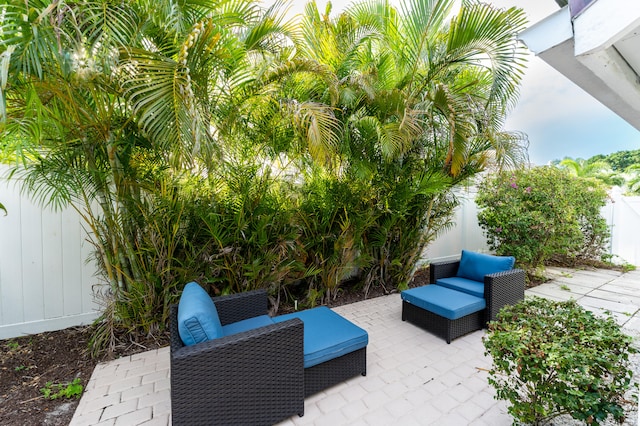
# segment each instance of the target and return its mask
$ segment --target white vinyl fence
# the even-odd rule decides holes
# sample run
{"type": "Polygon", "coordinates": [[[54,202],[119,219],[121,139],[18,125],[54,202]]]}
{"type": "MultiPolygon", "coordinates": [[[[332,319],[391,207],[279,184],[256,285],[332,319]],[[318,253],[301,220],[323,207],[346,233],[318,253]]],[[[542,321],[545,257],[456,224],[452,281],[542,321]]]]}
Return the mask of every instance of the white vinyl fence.
{"type": "Polygon", "coordinates": [[[611,229],[611,237],[609,253],[615,255],[613,261],[617,263],[627,262],[640,268],[640,197],[636,196],[632,197],[624,197],[620,188],[614,188],[611,193],[611,202],[606,207],[602,209],[602,213],[611,229]]]}
{"type": "MultiPolygon", "coordinates": [[[[99,315],[99,307],[93,299],[93,288],[101,283],[96,274],[95,264],[86,262],[90,255],[92,247],[87,240],[80,218],[76,212],[70,209],[58,213],[41,208],[30,201],[26,195],[21,195],[15,180],[8,182],[3,178],[6,168],[0,165],[0,201],[8,210],[6,217],[0,212],[0,339],[53,330],[90,323],[99,315]]],[[[477,221],[477,208],[474,201],[474,192],[467,191],[461,194],[463,202],[456,212],[453,228],[445,232],[424,251],[424,263],[455,258],[463,248],[483,252],[490,251],[477,221]]],[[[611,202],[602,212],[612,226],[613,234],[610,251],[630,263],[640,265],[640,246],[637,242],[640,231],[640,197],[622,197],[619,191],[614,191],[611,202]]]]}
{"type": "Polygon", "coordinates": [[[72,209],[56,212],[41,208],[20,192],[15,179],[8,182],[3,177],[8,169],[0,165],[0,202],[7,208],[7,216],[0,212],[0,339],[41,332],[61,329],[72,326],[91,323],[98,315],[98,307],[94,301],[92,290],[93,285],[98,283],[95,264],[87,263],[91,250],[91,245],[87,240],[79,215],[72,209]]]}

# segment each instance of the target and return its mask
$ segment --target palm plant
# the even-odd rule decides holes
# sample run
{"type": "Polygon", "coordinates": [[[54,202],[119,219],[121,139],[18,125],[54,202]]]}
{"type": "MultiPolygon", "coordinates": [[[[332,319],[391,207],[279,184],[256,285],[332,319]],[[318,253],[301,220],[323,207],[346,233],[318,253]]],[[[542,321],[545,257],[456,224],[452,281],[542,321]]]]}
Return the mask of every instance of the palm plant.
{"type": "Polygon", "coordinates": [[[298,38],[295,86],[284,84],[280,86],[283,98],[296,100],[296,105],[315,104],[317,132],[325,143],[311,145],[314,139],[308,138],[310,157],[340,178],[372,185],[371,204],[376,221],[364,234],[372,264],[366,282],[397,286],[406,284],[424,247],[446,223],[456,202],[443,192],[485,168],[494,158],[500,166],[516,165],[526,158],[521,135],[501,131],[505,113],[515,101],[524,63],[524,51],[516,44],[515,35],[525,25],[524,14],[517,9],[499,10],[472,2],[464,2],[457,17],[448,21],[454,2],[446,0],[402,2],[399,11],[384,0],[354,4],[335,20],[320,15],[314,2],[308,3],[302,23],[302,36],[298,38]]]}
{"type": "MultiPolygon", "coordinates": [[[[99,264],[109,285],[107,293],[118,303],[128,303],[135,297],[161,311],[155,318],[167,318],[168,297],[153,298],[156,290],[171,296],[175,276],[163,273],[161,264],[168,262],[159,253],[153,266],[140,254],[150,248],[144,244],[159,240],[155,229],[172,239],[183,226],[183,214],[157,215],[163,209],[180,208],[181,203],[166,203],[159,188],[173,186],[186,169],[196,173],[213,169],[219,144],[213,122],[223,93],[231,83],[245,84],[252,60],[251,53],[265,50],[277,31],[276,9],[264,12],[253,2],[228,0],[206,4],[198,1],[115,3],[101,0],[73,2],[37,0],[26,3],[12,0],[0,7],[1,66],[0,79],[0,113],[2,137],[13,142],[4,147],[20,155],[26,187],[42,204],[59,207],[69,204],[80,213],[92,233],[99,264]],[[146,289],[141,295],[139,283],[146,283],[146,289]]],[[[163,247],[160,253],[176,257],[176,250],[165,251],[174,243],[184,244],[185,238],[177,238],[163,247]]],[[[105,316],[113,315],[112,320],[124,320],[122,310],[106,309],[105,316]]],[[[137,321],[144,332],[151,332],[158,325],[148,321],[137,321]]],[[[167,192],[169,200],[177,195],[167,192]]]]}

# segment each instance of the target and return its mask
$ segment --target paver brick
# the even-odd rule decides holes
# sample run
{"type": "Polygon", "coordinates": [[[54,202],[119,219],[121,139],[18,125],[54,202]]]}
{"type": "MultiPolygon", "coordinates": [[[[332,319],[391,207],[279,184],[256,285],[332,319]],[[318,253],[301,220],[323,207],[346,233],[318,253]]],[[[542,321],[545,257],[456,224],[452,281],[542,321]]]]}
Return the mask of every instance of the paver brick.
{"type": "Polygon", "coordinates": [[[329,413],[340,410],[347,402],[342,395],[338,393],[339,394],[333,394],[328,396],[317,402],[317,405],[324,414],[329,413]]]}
{"type": "Polygon", "coordinates": [[[446,414],[439,418],[437,422],[438,426],[458,426],[466,424],[466,420],[460,413],[456,411],[456,412],[446,414]]]}
{"type": "Polygon", "coordinates": [[[69,426],[90,426],[94,425],[98,423],[102,415],[102,410],[90,411],[77,411],[81,408],[79,405],[72,418],[69,426]]]}
{"type": "Polygon", "coordinates": [[[409,411],[414,407],[410,402],[402,398],[397,399],[393,400],[383,406],[388,410],[390,414],[396,418],[402,417],[409,411]]]}
{"type": "Polygon", "coordinates": [[[109,388],[109,393],[115,393],[120,392],[136,387],[140,386],[141,382],[141,376],[131,376],[133,377],[122,378],[121,380],[110,383],[109,388]]]}
{"type": "Polygon", "coordinates": [[[119,392],[114,394],[107,395],[94,399],[82,399],[78,405],[77,411],[85,413],[100,412],[106,407],[116,404],[120,403],[120,396],[119,392]]]}
{"type": "MultiPolygon", "coordinates": [[[[138,426],[171,426],[170,417],[169,415],[156,415],[154,412],[153,417],[153,418],[145,422],[139,424],[141,425],[138,426]]],[[[293,425],[293,423],[290,424],[293,425]]]]}
{"type": "Polygon", "coordinates": [[[143,364],[137,367],[128,369],[127,368],[125,376],[127,377],[136,376],[142,376],[153,373],[157,372],[157,365],[154,363],[150,363],[148,364],[143,364]]]}
{"type": "Polygon", "coordinates": [[[153,416],[155,417],[159,415],[170,415],[171,413],[171,403],[170,399],[161,399],[163,400],[159,400],[156,404],[154,404],[152,408],[153,412],[153,416]]]}
{"type": "Polygon", "coordinates": [[[155,392],[159,392],[165,390],[169,390],[170,388],[170,378],[165,378],[154,382],[154,388],[155,392]]]}
{"type": "Polygon", "coordinates": [[[473,397],[474,393],[472,392],[463,385],[465,384],[461,384],[457,386],[456,386],[451,393],[452,397],[459,403],[465,403],[473,397]]]}
{"type": "Polygon", "coordinates": [[[106,420],[110,419],[133,412],[137,409],[138,401],[136,400],[130,400],[106,407],[105,408],[101,420],[106,420]]]}
{"type": "Polygon", "coordinates": [[[369,409],[376,409],[388,401],[388,396],[381,390],[377,390],[379,391],[370,392],[363,397],[362,401],[366,404],[369,409]]]}
{"type": "Polygon", "coordinates": [[[142,385],[125,390],[121,392],[121,401],[123,402],[132,399],[137,399],[143,396],[154,393],[154,386],[153,382],[148,384],[142,385]]]}
{"type": "Polygon", "coordinates": [[[465,418],[465,424],[472,422],[478,419],[485,413],[486,409],[481,407],[475,403],[467,401],[464,405],[464,409],[462,409],[460,414],[465,418]]]}
{"type": "Polygon", "coordinates": [[[347,420],[351,421],[357,419],[365,415],[370,409],[365,405],[363,401],[359,400],[355,400],[350,402],[342,407],[341,411],[347,420]]]}
{"type": "Polygon", "coordinates": [[[394,417],[389,411],[384,408],[380,408],[378,409],[373,409],[373,411],[369,411],[364,417],[364,419],[368,425],[373,426],[384,426],[395,425],[397,421],[397,417],[394,417]]]}
{"type": "Polygon", "coordinates": [[[148,407],[152,407],[158,404],[162,403],[166,401],[170,401],[170,390],[164,390],[162,391],[153,393],[142,396],[138,399],[138,407],[141,408],[148,407]]]}
{"type": "Polygon", "coordinates": [[[387,385],[382,389],[385,394],[388,395],[389,399],[393,401],[393,400],[398,398],[404,394],[405,394],[407,390],[407,386],[402,382],[398,381],[387,385]]]}
{"type": "Polygon", "coordinates": [[[150,408],[140,409],[117,417],[115,422],[115,426],[129,426],[138,425],[142,423],[152,419],[152,411],[150,408]]]}
{"type": "Polygon", "coordinates": [[[345,389],[341,391],[341,393],[345,400],[350,402],[359,400],[369,392],[363,388],[360,384],[356,384],[345,389]]]}
{"type": "Polygon", "coordinates": [[[141,383],[144,384],[156,382],[163,379],[167,379],[169,376],[169,371],[167,370],[155,370],[155,371],[142,375],[141,383]]]}
{"type": "Polygon", "coordinates": [[[342,425],[347,424],[347,419],[342,412],[338,411],[333,411],[325,414],[314,421],[314,426],[331,426],[342,425]]]}

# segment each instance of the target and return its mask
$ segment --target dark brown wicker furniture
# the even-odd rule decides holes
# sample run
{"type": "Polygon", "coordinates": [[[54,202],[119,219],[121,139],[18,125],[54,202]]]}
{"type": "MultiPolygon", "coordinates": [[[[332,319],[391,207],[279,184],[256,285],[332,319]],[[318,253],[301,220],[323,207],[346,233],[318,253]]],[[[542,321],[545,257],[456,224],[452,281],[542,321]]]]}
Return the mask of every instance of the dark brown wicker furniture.
{"type": "MultiPolygon", "coordinates": [[[[177,305],[172,305],[170,313],[171,346],[170,350],[172,418],[174,425],[213,425],[218,424],[241,425],[269,425],[296,414],[302,416],[304,412],[304,398],[359,374],[366,375],[366,347],[304,370],[303,351],[304,323],[297,318],[197,344],[192,346],[184,346],[178,332],[177,317],[177,305]]],[[[268,306],[267,293],[261,290],[213,298],[222,326],[245,319],[267,314],[268,306]]]]}
{"type": "MultiPolygon", "coordinates": [[[[512,305],[524,299],[525,281],[525,272],[520,269],[513,269],[509,271],[486,275],[484,279],[484,295],[487,305],[485,312],[484,324],[495,320],[500,309],[506,305],[512,305]]],[[[456,276],[460,261],[455,261],[435,262],[430,264],[429,270],[430,278],[430,283],[435,283],[437,279],[442,278],[456,276]]]]}
{"type": "Polygon", "coordinates": [[[403,301],[402,310],[402,320],[417,325],[426,330],[444,339],[449,344],[452,340],[472,332],[483,328],[484,324],[484,311],[478,311],[458,319],[451,320],[429,311],[403,301]]]}
{"type": "MultiPolygon", "coordinates": [[[[516,303],[524,298],[525,280],[524,270],[519,269],[514,269],[507,271],[484,275],[484,297],[486,304],[486,309],[471,313],[460,318],[452,319],[447,318],[408,302],[403,299],[402,304],[402,320],[410,322],[445,339],[448,344],[456,338],[485,327],[488,322],[495,320],[499,311],[503,306],[516,303]]],[[[435,284],[438,279],[456,276],[460,262],[460,260],[431,263],[430,268],[430,286],[435,284]]]]}

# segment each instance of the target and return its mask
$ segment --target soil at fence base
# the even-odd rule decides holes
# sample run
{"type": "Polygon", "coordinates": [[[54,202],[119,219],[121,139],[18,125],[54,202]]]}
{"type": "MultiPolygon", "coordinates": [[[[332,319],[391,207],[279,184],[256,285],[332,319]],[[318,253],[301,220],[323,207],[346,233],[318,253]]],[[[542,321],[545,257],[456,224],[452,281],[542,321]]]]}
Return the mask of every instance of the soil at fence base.
{"type": "MultiPolygon", "coordinates": [[[[44,398],[41,389],[46,387],[48,382],[54,384],[68,384],[78,377],[83,386],[87,384],[96,365],[103,361],[163,347],[168,345],[170,337],[166,334],[152,337],[129,336],[129,341],[118,346],[114,354],[97,359],[93,359],[85,353],[90,337],[90,327],[74,327],[59,331],[43,333],[12,339],[0,340],[0,425],[38,426],[43,425],[69,425],[80,398],[67,399],[61,398],[53,400],[44,398]]],[[[337,306],[363,300],[362,292],[345,292],[340,293],[331,306],[337,306]]],[[[428,284],[428,275],[425,270],[417,273],[411,286],[428,284]]],[[[382,296],[385,290],[381,288],[373,288],[366,298],[382,296]]]]}

